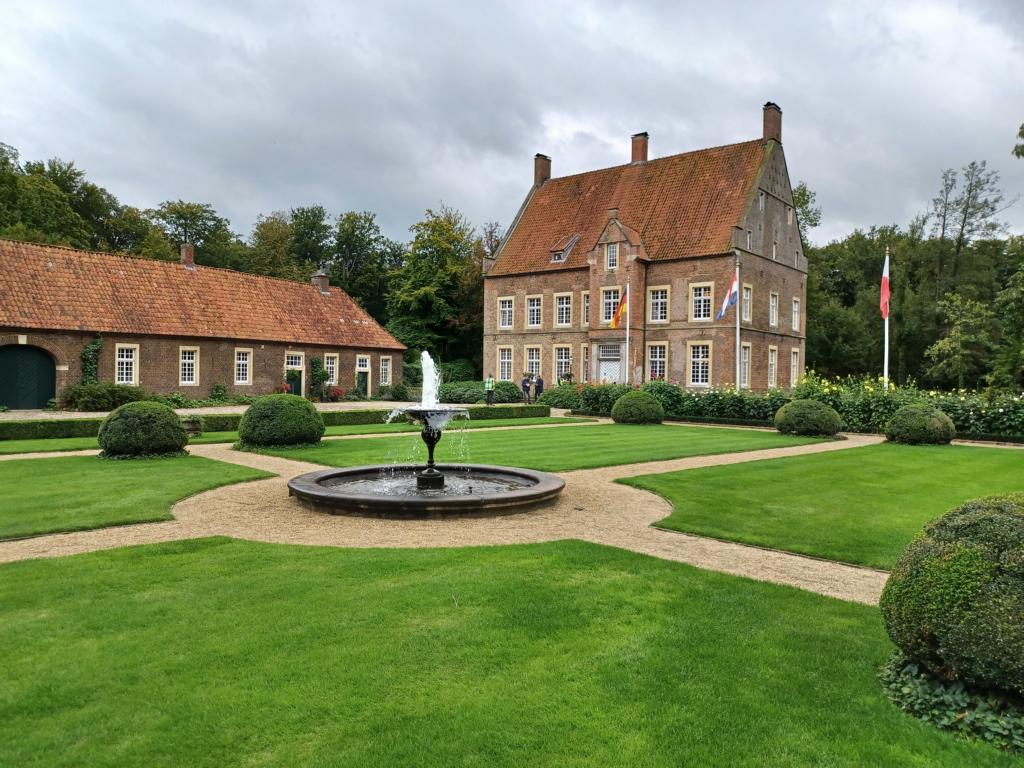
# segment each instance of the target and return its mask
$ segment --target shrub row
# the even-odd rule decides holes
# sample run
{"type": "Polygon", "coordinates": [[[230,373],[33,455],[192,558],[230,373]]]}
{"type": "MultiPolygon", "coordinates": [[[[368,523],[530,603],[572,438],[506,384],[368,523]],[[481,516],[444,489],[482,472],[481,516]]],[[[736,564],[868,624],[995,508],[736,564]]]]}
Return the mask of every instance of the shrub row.
{"type": "MultiPolygon", "coordinates": [[[[476,403],[485,400],[486,396],[483,381],[455,381],[442,383],[439,388],[438,399],[441,403],[455,404],[476,403]]],[[[496,383],[494,393],[494,403],[514,403],[522,401],[523,397],[521,390],[514,382],[502,381],[496,383]]]]}
{"type": "Polygon", "coordinates": [[[128,402],[150,401],[157,402],[172,408],[190,408],[234,404],[245,404],[252,401],[254,397],[243,395],[228,395],[224,384],[218,384],[211,388],[211,398],[196,399],[180,393],[152,394],[140,387],[115,384],[111,382],[90,382],[66,386],[61,394],[60,403],[63,408],[71,410],[92,412],[113,410],[128,402]]]}
{"type": "MultiPolygon", "coordinates": [[[[98,435],[103,418],[84,418],[80,419],[47,419],[20,421],[0,421],[0,440],[23,439],[42,439],[76,437],[93,437],[98,435]]],[[[529,405],[474,406],[467,409],[472,420],[548,417],[551,409],[545,404],[529,405]]],[[[342,411],[325,411],[321,413],[326,426],[370,424],[381,423],[390,412],[383,409],[370,410],[342,411]]],[[[242,414],[209,414],[201,416],[203,432],[225,432],[238,430],[242,414]]]]}
{"type": "MultiPolygon", "coordinates": [[[[733,423],[770,423],[780,407],[794,399],[811,399],[827,404],[838,412],[847,431],[881,433],[898,410],[906,405],[929,405],[942,411],[952,420],[958,437],[981,439],[1021,438],[1024,434],[1024,398],[1021,394],[981,392],[964,390],[946,393],[922,390],[912,385],[884,388],[879,380],[870,378],[823,379],[811,372],[794,390],[761,392],[729,389],[693,391],[666,382],[651,382],[641,387],[662,402],[667,418],[686,420],[720,419],[733,423]]],[[[612,404],[626,389],[626,385],[592,385],[564,384],[544,392],[541,402],[552,406],[603,415],[610,414],[612,404]]]]}

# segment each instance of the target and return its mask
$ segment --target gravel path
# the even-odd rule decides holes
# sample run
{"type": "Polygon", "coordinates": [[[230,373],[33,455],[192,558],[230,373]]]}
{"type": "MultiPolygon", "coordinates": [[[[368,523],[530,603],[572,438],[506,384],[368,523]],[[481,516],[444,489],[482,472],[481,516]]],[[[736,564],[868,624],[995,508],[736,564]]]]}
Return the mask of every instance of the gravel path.
{"type": "Polygon", "coordinates": [[[617,466],[563,473],[567,488],[554,504],[531,512],[488,518],[406,521],[328,515],[308,508],[287,496],[287,479],[323,467],[288,459],[235,451],[225,444],[191,446],[192,454],[275,472],[279,477],[219,488],[182,500],[172,509],[175,520],[40,537],[0,543],[0,562],[59,556],[124,546],[218,535],[265,542],[348,547],[451,547],[529,543],[567,539],[580,539],[731,574],[793,586],[845,600],[875,605],[888,574],[879,571],[650,527],[671,512],[670,504],[656,495],[613,482],[617,478],[840,450],[878,443],[880,437],[852,436],[845,440],[801,446],[617,466]]]}

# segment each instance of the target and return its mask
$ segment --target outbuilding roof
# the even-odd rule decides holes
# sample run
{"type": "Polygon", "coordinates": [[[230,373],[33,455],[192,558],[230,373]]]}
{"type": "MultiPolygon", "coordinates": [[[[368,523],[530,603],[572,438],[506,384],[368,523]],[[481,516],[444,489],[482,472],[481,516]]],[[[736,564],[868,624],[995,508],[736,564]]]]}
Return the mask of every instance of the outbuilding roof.
{"type": "Polygon", "coordinates": [[[401,349],[405,348],[339,288],[330,287],[325,294],[313,285],[216,268],[153,260],[129,255],[98,252],[0,239],[0,326],[24,328],[165,336],[237,339],[360,348],[401,349]]]}
{"type": "Polygon", "coordinates": [[[733,230],[740,223],[760,173],[774,143],[761,139],[711,148],[547,180],[533,189],[519,218],[502,247],[488,277],[587,267],[587,253],[594,247],[608,221],[608,210],[618,208],[618,220],[640,234],[649,260],[664,260],[724,253],[731,249],[733,230]],[[553,260],[551,253],[575,236],[580,239],[564,260],[553,260]]]}

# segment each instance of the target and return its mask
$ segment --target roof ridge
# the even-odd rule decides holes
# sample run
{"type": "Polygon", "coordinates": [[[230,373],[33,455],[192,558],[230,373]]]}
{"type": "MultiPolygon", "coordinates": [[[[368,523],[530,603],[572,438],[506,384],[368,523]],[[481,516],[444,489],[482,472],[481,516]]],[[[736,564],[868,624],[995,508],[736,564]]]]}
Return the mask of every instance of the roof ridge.
{"type": "Polygon", "coordinates": [[[735,142],[676,153],[655,158],[642,162],[634,163],[630,162],[616,165],[593,169],[563,176],[551,177],[548,181],[559,181],[602,172],[633,167],[643,167],[663,161],[690,155],[744,145],[763,144],[765,139],[753,139],[748,141],[735,142]]]}
{"type": "MultiPolygon", "coordinates": [[[[128,251],[102,251],[94,249],[77,248],[72,246],[28,241],[0,236],[0,243],[9,242],[41,249],[53,249],[75,253],[118,258],[168,266],[168,267],[181,266],[181,261],[159,259],[128,251]]],[[[196,269],[224,272],[255,279],[286,283],[292,285],[313,285],[305,281],[262,275],[224,267],[195,264],[196,269]]],[[[328,286],[332,288],[340,290],[340,286],[328,286]]]]}

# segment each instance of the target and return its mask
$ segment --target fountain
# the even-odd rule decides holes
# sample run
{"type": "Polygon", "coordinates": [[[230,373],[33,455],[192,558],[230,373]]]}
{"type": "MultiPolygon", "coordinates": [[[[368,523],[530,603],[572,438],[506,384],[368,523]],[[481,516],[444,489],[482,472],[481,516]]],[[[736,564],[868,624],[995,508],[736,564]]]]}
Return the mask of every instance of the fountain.
{"type": "Polygon", "coordinates": [[[469,416],[465,408],[443,406],[437,402],[439,378],[433,359],[424,350],[422,354],[423,386],[421,401],[417,406],[397,410],[392,416],[403,414],[421,425],[421,438],[427,448],[427,463],[423,466],[402,464],[329,469],[301,475],[289,481],[289,494],[310,505],[330,513],[409,518],[502,514],[529,509],[553,500],[564,489],[564,481],[551,474],[513,467],[469,464],[436,464],[434,457],[435,449],[443,434],[444,429],[453,418],[469,416]]]}

